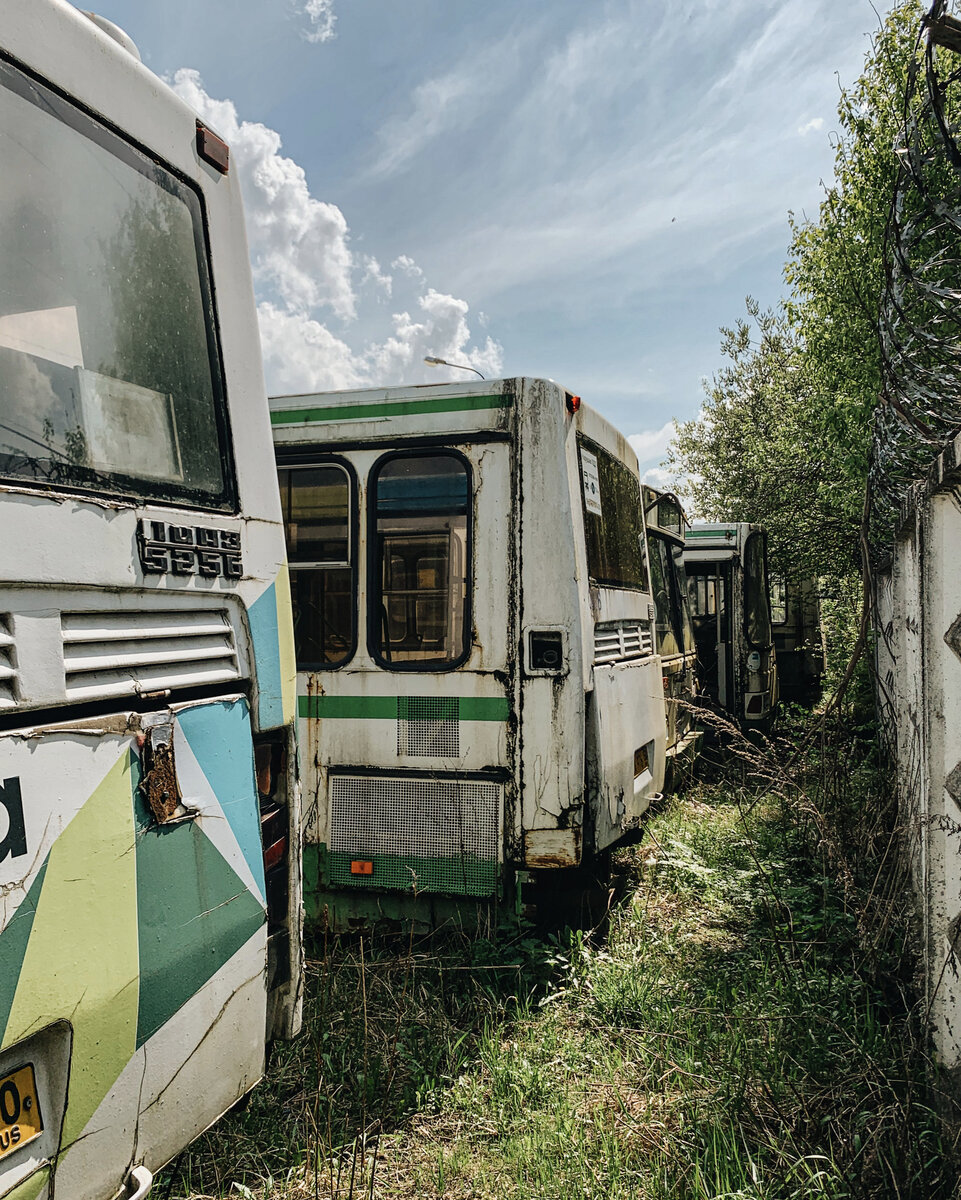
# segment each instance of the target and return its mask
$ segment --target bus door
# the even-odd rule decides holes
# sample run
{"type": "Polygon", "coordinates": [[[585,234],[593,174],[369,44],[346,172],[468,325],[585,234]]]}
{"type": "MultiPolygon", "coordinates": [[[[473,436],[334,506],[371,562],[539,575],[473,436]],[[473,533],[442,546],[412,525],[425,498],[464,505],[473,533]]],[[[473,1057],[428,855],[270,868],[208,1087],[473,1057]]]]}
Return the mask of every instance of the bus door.
{"type": "Polygon", "coordinates": [[[294,592],[307,827],[307,916],[338,929],[382,919],[435,918],[430,911],[443,898],[493,898],[501,880],[509,715],[507,652],[510,526],[509,445],[495,444],[359,450],[280,470],[294,592]]]}
{"type": "Polygon", "coordinates": [[[691,612],[697,656],[698,672],[701,690],[721,708],[731,708],[734,692],[734,659],[731,576],[733,559],[725,562],[690,562],[686,564],[691,612]]]}

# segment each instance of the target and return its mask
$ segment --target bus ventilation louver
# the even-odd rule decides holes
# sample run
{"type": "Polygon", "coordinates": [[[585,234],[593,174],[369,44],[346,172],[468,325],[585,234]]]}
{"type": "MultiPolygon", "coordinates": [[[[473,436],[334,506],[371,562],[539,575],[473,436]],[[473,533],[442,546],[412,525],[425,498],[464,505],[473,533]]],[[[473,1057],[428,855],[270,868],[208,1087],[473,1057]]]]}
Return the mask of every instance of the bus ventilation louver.
{"type": "Polygon", "coordinates": [[[648,627],[637,622],[610,622],[596,625],[594,636],[594,666],[604,666],[649,656],[653,653],[652,637],[648,627]]]}
{"type": "Polygon", "coordinates": [[[493,895],[497,885],[501,787],[493,782],[337,775],[330,778],[330,822],[327,869],[329,886],[482,897],[493,895]],[[362,874],[350,871],[352,862],[371,863],[371,870],[362,874]]]}
{"type": "Polygon", "coordinates": [[[398,697],[397,740],[397,755],[440,758],[458,758],[460,754],[459,733],[459,703],[457,698],[413,697],[398,697]]]}
{"type": "Polygon", "coordinates": [[[18,677],[16,651],[12,630],[10,614],[0,614],[0,707],[15,705],[18,700],[18,677]]]}
{"type": "Polygon", "coordinates": [[[138,694],[231,681],[241,677],[232,628],[225,608],[208,609],[171,609],[164,611],[65,612],[61,614],[62,637],[67,699],[83,699],[138,694]]]}

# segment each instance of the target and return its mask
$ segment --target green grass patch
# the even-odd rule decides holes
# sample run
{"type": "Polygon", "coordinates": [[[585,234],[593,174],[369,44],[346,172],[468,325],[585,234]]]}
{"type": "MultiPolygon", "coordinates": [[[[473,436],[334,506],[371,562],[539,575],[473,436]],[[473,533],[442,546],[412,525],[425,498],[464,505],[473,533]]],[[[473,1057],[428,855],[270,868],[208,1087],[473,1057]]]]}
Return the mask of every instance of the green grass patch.
{"type": "Polygon", "coordinates": [[[556,1198],[579,1197],[654,1200],[789,1200],[793,1198],[940,1200],[953,1195],[954,1174],[924,1087],[924,1039],[913,1001],[904,890],[879,884],[878,865],[894,853],[863,806],[880,813],[876,772],[862,753],[839,767],[820,743],[806,751],[800,781],[747,785],[742,767],[671,802],[650,820],[644,843],[615,858],[612,910],[604,932],[547,939],[529,934],[493,944],[448,936],[424,943],[347,939],[316,948],[310,969],[306,1034],[278,1052],[246,1111],[229,1116],[187,1152],[166,1180],[172,1195],[295,1197],[556,1198]]]}

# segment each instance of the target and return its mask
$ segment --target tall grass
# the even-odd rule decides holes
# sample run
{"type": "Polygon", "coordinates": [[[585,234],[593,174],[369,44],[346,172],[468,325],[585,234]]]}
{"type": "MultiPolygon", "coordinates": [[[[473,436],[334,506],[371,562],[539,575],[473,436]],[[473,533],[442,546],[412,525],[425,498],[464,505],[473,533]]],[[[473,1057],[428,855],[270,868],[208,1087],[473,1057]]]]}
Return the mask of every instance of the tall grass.
{"type": "Polygon", "coordinates": [[[769,753],[742,741],[716,779],[693,788],[652,816],[643,843],[615,858],[611,913],[604,930],[546,939],[527,931],[493,944],[444,935],[423,943],[353,939],[319,946],[311,963],[307,1031],[299,1043],[281,1049],[246,1112],[230,1116],[186,1154],[167,1180],[172,1195],[244,1193],[280,1197],[612,1197],[669,1200],[826,1198],[936,1200],[953,1195],[953,1158],[928,1099],[924,1030],[912,990],[911,906],[900,874],[890,799],[868,741],[851,748],[847,731],[803,727],[769,753]]]}

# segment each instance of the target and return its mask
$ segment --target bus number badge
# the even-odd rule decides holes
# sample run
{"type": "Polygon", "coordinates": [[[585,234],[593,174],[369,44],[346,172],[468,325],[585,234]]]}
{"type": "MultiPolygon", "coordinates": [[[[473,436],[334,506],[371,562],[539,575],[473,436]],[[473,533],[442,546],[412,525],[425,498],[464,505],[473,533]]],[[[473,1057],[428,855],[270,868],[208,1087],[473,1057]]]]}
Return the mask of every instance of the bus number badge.
{"type": "Polygon", "coordinates": [[[240,530],[188,526],[145,518],[140,520],[138,532],[138,544],[141,563],[144,573],[155,574],[199,575],[207,577],[241,578],[243,573],[240,530]]]}

